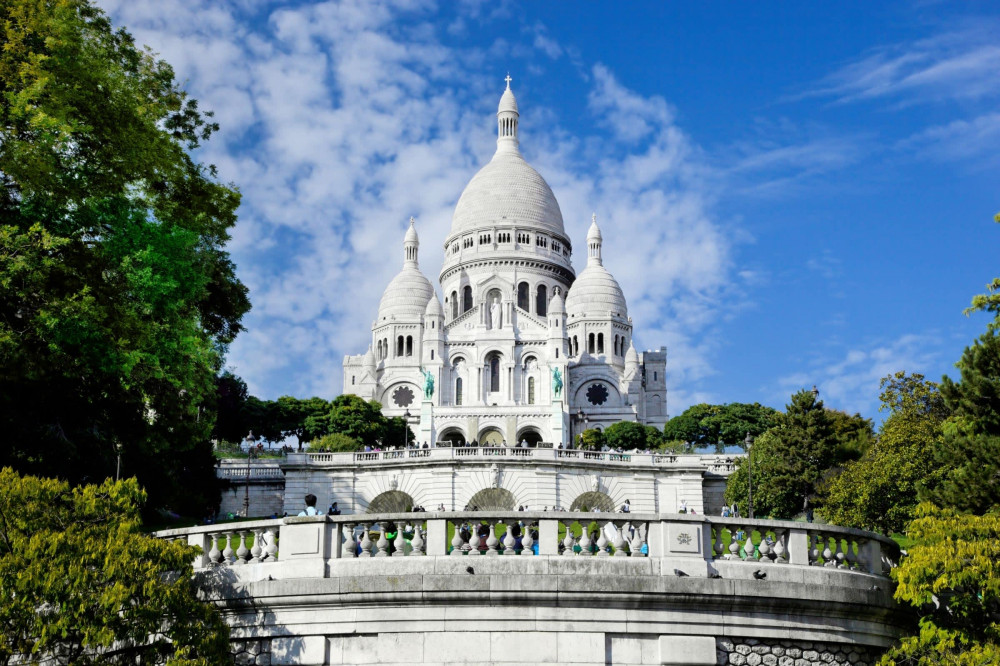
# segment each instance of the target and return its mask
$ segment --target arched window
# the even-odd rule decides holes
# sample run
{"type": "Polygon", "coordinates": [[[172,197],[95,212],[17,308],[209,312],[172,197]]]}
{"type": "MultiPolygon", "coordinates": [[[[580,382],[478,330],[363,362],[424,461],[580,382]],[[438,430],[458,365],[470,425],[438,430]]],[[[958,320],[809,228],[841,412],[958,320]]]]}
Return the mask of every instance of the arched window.
{"type": "Polygon", "coordinates": [[[455,395],[454,404],[458,406],[462,405],[463,397],[463,381],[461,377],[460,377],[455,380],[455,395]]]}
{"type": "Polygon", "coordinates": [[[588,353],[592,354],[595,353],[595,335],[592,333],[590,333],[588,339],[588,353]]]}
{"type": "Polygon", "coordinates": [[[546,316],[547,310],[547,289],[545,285],[539,285],[536,300],[536,313],[540,316],[546,316]]]}
{"type": "Polygon", "coordinates": [[[617,356],[619,355],[619,336],[616,334],[614,338],[614,355],[617,356]]]}
{"type": "Polygon", "coordinates": [[[398,336],[397,341],[397,346],[396,357],[402,357],[404,353],[404,336],[398,336]]]}
{"type": "Polygon", "coordinates": [[[529,311],[530,307],[530,297],[529,292],[530,288],[527,282],[522,282],[518,284],[517,295],[517,306],[524,311],[529,311]]]}
{"type": "Polygon", "coordinates": [[[431,350],[430,351],[430,359],[433,360],[434,360],[435,356],[434,355],[435,353],[433,349],[431,350]]]}
{"type": "Polygon", "coordinates": [[[413,341],[412,336],[406,336],[406,356],[412,356],[413,352],[413,341]]]}
{"type": "Polygon", "coordinates": [[[597,354],[604,354],[604,338],[603,333],[598,333],[597,338],[597,354]]]}
{"type": "Polygon", "coordinates": [[[383,342],[383,359],[388,358],[389,354],[388,353],[388,339],[384,337],[383,342]]]}
{"type": "Polygon", "coordinates": [[[528,391],[527,401],[529,405],[535,404],[535,377],[528,377],[528,391]]]}
{"type": "Polygon", "coordinates": [[[458,295],[456,291],[451,292],[452,317],[453,319],[458,317],[458,295]]]}
{"type": "Polygon", "coordinates": [[[466,286],[463,290],[463,307],[462,311],[465,312],[469,310],[473,307],[473,303],[472,290],[471,286],[466,286]]]}
{"type": "Polygon", "coordinates": [[[579,346],[578,337],[574,335],[572,339],[571,352],[572,355],[575,356],[579,354],[579,346]]]}
{"type": "Polygon", "coordinates": [[[354,385],[355,385],[355,377],[356,376],[352,375],[351,380],[351,384],[354,385]]]}
{"type": "Polygon", "coordinates": [[[494,353],[490,356],[488,360],[490,387],[490,392],[500,392],[500,359],[499,355],[494,353]]]}

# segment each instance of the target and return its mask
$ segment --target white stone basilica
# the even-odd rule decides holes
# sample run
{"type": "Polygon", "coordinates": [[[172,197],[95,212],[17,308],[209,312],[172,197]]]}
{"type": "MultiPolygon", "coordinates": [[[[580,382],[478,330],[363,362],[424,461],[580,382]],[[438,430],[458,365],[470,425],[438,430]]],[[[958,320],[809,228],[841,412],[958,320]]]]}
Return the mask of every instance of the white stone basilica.
{"type": "Polygon", "coordinates": [[[601,428],[626,419],[661,428],[666,420],[666,348],[638,354],[632,343],[633,326],[621,287],[602,264],[602,235],[595,218],[587,235],[587,267],[576,276],[571,263],[572,244],[565,231],[560,208],[547,182],[520,155],[518,137],[519,110],[508,81],[498,107],[498,137],[496,155],[468,183],[455,208],[439,280],[444,296],[444,306],[418,265],[419,240],[412,221],[404,240],[404,267],[384,291],[372,329],[372,342],[366,354],[344,357],[344,392],[380,401],[387,416],[407,416],[419,444],[474,441],[488,445],[547,442],[567,445],[586,428],[601,428]]]}

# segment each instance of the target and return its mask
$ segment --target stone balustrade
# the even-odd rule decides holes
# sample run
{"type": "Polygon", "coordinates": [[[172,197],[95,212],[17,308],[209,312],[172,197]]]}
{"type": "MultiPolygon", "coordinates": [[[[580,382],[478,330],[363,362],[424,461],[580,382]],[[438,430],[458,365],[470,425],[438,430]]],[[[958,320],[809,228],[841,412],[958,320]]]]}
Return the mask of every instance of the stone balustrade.
{"type": "Polygon", "coordinates": [[[323,561],[360,558],[441,556],[474,558],[479,556],[648,558],[706,565],[685,569],[685,575],[712,576],[735,563],[769,567],[820,567],[885,577],[900,553],[894,541],[879,535],[847,528],[808,523],[670,514],[478,511],[301,517],[231,523],[157,532],[161,538],[185,539],[203,549],[195,564],[196,568],[278,563],[311,558],[323,561]]]}

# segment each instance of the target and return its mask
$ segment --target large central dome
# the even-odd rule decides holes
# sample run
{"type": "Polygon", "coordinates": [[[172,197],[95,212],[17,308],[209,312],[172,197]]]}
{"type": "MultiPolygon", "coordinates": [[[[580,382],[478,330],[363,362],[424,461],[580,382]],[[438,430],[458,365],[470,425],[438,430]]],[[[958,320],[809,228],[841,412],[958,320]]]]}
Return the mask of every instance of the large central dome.
{"type": "Polygon", "coordinates": [[[516,101],[508,85],[501,99],[498,110],[498,131],[497,150],[491,161],[474,176],[464,190],[455,208],[449,240],[458,235],[489,227],[514,225],[527,231],[536,230],[566,237],[561,211],[551,189],[542,176],[519,153],[517,132],[519,119],[516,101]]]}

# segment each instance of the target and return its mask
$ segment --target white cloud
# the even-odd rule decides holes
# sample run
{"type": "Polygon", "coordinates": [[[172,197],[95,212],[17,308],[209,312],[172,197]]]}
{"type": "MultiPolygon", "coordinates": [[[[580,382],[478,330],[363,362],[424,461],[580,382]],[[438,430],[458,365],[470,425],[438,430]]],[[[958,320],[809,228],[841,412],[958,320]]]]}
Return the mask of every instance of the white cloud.
{"type": "Polygon", "coordinates": [[[927,128],[900,142],[897,146],[900,150],[911,151],[930,158],[948,161],[961,161],[976,157],[986,156],[995,158],[1000,146],[1000,113],[987,113],[968,120],[956,120],[946,124],[927,128]]]}

